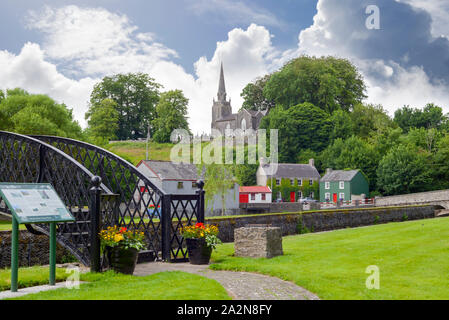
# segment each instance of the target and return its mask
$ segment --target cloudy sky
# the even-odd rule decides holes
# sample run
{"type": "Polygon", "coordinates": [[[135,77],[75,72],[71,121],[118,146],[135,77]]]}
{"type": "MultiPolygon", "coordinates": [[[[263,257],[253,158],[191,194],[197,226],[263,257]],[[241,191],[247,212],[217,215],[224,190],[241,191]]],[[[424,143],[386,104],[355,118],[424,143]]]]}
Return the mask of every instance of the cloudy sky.
{"type": "Polygon", "coordinates": [[[189,121],[193,132],[210,132],[212,100],[218,89],[219,63],[224,62],[227,90],[235,112],[240,108],[242,101],[240,94],[243,87],[255,78],[277,70],[287,61],[302,54],[317,55],[332,55],[350,59],[364,76],[369,88],[367,102],[381,104],[393,115],[394,110],[406,104],[415,107],[422,107],[429,102],[434,102],[449,112],[449,1],[445,0],[256,0],[247,1],[231,0],[71,0],[0,0],[0,89],[20,87],[34,93],[45,93],[74,109],[75,118],[84,126],[84,116],[92,87],[105,76],[128,72],[146,72],[164,86],[164,90],[182,89],[189,100],[189,121]],[[371,15],[366,11],[369,4],[379,7],[380,29],[368,29],[365,22],[371,15]]]}

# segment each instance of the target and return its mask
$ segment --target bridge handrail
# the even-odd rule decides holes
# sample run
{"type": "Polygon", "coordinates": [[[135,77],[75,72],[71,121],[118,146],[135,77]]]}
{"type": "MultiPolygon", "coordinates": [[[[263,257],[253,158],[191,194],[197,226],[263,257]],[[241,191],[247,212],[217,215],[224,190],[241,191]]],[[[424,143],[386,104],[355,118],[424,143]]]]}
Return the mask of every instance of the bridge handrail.
{"type": "Polygon", "coordinates": [[[59,137],[44,135],[33,135],[31,136],[37,139],[52,142],[62,142],[75,145],[100,154],[114,160],[130,170],[146,184],[150,186],[161,197],[167,194],[165,191],[159,188],[152,182],[143,174],[132,164],[124,159],[105,149],[91,144],[86,142],[76,140],[68,138],[59,137]]]}
{"type": "MultiPolygon", "coordinates": [[[[10,136],[17,137],[23,140],[28,140],[39,145],[51,150],[67,160],[73,164],[86,175],[91,179],[95,176],[92,172],[88,170],[77,161],[76,161],[71,157],[64,152],[53,146],[31,136],[24,135],[16,133],[8,132],[0,130],[0,135],[5,135],[10,136]]],[[[114,194],[107,186],[102,183],[100,186],[104,191],[105,193],[110,194],[114,194]]]]}

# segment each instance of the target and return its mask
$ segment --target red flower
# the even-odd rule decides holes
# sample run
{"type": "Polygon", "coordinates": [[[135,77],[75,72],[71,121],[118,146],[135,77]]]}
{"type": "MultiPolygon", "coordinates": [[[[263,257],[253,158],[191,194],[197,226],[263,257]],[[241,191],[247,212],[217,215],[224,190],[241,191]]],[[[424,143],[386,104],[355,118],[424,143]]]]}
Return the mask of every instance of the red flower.
{"type": "Polygon", "coordinates": [[[204,224],[202,223],[197,223],[195,226],[195,227],[204,229],[204,224]]]}
{"type": "Polygon", "coordinates": [[[120,228],[120,231],[118,232],[123,233],[127,231],[128,230],[124,227],[120,228]]]}

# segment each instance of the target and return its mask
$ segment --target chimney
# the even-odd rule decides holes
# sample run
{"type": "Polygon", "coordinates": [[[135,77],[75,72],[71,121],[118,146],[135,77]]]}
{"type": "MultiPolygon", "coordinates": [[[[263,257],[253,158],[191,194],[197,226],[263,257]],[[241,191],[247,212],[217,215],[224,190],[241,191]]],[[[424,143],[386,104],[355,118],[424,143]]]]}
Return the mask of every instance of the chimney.
{"type": "Polygon", "coordinates": [[[326,174],[328,174],[332,172],[332,168],[327,168],[326,170],[326,174]]]}
{"type": "Polygon", "coordinates": [[[315,167],[314,164],[314,159],[312,158],[313,159],[309,159],[309,165],[313,167],[315,167]]]}

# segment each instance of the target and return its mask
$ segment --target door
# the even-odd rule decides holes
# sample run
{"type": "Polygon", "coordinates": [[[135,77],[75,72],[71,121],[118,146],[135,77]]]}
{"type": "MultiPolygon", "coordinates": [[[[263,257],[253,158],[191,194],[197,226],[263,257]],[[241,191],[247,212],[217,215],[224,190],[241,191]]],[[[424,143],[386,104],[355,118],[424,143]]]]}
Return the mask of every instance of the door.
{"type": "Polygon", "coordinates": [[[247,194],[240,194],[239,201],[240,199],[240,203],[248,203],[249,201],[249,195],[247,194]]]}
{"type": "Polygon", "coordinates": [[[290,202],[295,202],[295,192],[291,192],[290,195],[290,202]]]}
{"type": "Polygon", "coordinates": [[[337,193],[333,193],[333,201],[335,204],[338,200],[337,193]]]}

